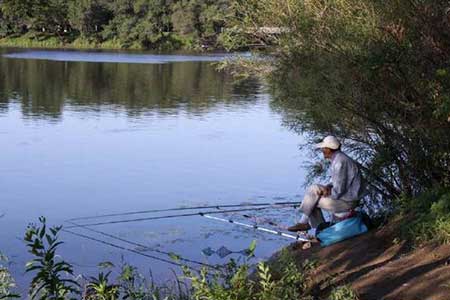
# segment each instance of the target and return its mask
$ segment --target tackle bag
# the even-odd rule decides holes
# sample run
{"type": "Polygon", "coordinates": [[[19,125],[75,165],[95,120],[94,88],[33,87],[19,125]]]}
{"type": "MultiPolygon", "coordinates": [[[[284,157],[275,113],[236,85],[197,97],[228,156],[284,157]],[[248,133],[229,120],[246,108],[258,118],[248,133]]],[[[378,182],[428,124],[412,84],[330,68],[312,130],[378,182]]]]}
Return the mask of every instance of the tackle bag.
{"type": "Polygon", "coordinates": [[[320,242],[322,247],[328,246],[333,244],[344,240],[364,233],[368,231],[368,225],[366,225],[362,215],[359,212],[356,216],[349,218],[334,224],[327,223],[323,223],[318,226],[316,233],[316,237],[320,242]]]}

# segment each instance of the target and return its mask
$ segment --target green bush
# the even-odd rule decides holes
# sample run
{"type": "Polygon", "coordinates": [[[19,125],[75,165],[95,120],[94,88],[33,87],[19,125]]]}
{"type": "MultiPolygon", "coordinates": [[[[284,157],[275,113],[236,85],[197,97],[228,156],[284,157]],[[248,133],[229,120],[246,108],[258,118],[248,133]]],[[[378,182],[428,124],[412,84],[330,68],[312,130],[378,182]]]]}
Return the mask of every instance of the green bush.
{"type": "Polygon", "coordinates": [[[355,291],[348,285],[342,285],[344,286],[340,286],[333,289],[328,299],[331,300],[357,300],[359,299],[355,291]]]}
{"type": "Polygon", "coordinates": [[[191,281],[192,287],[192,296],[194,300],[266,300],[283,299],[287,300],[294,299],[313,299],[306,294],[306,279],[309,272],[311,264],[309,262],[301,267],[297,266],[293,257],[286,251],[284,251],[274,266],[270,266],[262,262],[257,265],[255,274],[251,274],[250,270],[250,266],[246,263],[240,266],[233,265],[236,269],[231,272],[232,276],[223,278],[220,273],[209,274],[207,269],[203,269],[197,276],[190,271],[185,269],[185,276],[191,281]]]}
{"type": "Polygon", "coordinates": [[[13,293],[12,290],[16,287],[15,282],[9,271],[8,267],[7,266],[8,262],[8,258],[7,257],[0,253],[0,299],[4,299],[19,298],[19,296],[18,295],[13,293]]]}
{"type": "Polygon", "coordinates": [[[100,263],[98,268],[110,270],[104,272],[102,271],[95,277],[90,277],[85,287],[83,299],[90,300],[116,300],[121,299],[144,300],[189,300],[189,289],[182,283],[178,277],[170,284],[155,284],[152,277],[147,278],[138,272],[137,268],[126,263],[121,266],[119,270],[119,275],[115,278],[110,278],[115,266],[109,262],[100,263]]]}
{"type": "MultiPolygon", "coordinates": [[[[51,299],[56,300],[75,299],[98,300],[132,299],[137,300],[189,300],[187,288],[177,279],[172,286],[166,285],[156,286],[150,277],[150,281],[139,273],[135,267],[125,264],[121,267],[118,278],[111,279],[112,270],[102,271],[95,277],[89,277],[86,282],[79,277],[75,278],[72,265],[61,258],[57,253],[59,247],[63,242],[59,240],[58,234],[62,230],[62,226],[48,228],[45,217],[41,217],[38,224],[29,224],[24,239],[30,252],[33,256],[31,261],[26,264],[26,271],[33,273],[29,294],[32,299],[51,299]],[[81,283],[83,283],[84,289],[82,294],[81,283]]],[[[4,299],[14,297],[10,290],[14,287],[14,282],[7,269],[0,264],[0,299],[4,299]]],[[[99,263],[99,269],[110,269],[115,267],[109,262],[99,263]]]]}
{"type": "Polygon", "coordinates": [[[401,213],[405,217],[405,221],[402,227],[402,233],[403,237],[415,243],[420,243],[428,241],[434,241],[447,244],[450,243],[450,188],[437,188],[424,193],[417,197],[413,198],[404,197],[400,199],[401,213]]]}
{"type": "Polygon", "coordinates": [[[91,276],[90,282],[86,285],[87,293],[86,300],[114,300],[118,299],[119,293],[119,286],[109,283],[109,277],[112,271],[106,273],[100,272],[97,278],[91,276]]]}
{"type": "Polygon", "coordinates": [[[39,217],[39,224],[30,224],[27,229],[24,239],[27,245],[29,253],[33,255],[34,258],[26,264],[26,272],[30,272],[34,273],[29,292],[31,299],[39,299],[43,300],[50,299],[60,300],[67,299],[69,296],[79,294],[79,284],[73,279],[73,266],[63,260],[56,254],[59,246],[63,243],[59,239],[58,234],[62,228],[61,226],[48,228],[44,217],[39,217]]]}

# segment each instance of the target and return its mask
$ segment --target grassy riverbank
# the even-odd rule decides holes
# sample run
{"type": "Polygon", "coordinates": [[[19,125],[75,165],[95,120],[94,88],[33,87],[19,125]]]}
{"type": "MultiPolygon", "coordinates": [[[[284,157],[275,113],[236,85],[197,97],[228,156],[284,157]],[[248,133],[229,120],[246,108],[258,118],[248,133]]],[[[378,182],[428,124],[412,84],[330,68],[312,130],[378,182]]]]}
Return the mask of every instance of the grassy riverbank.
{"type": "MultiPolygon", "coordinates": [[[[60,38],[52,36],[38,38],[28,34],[27,35],[16,37],[10,37],[0,38],[0,47],[19,48],[32,48],[55,49],[77,49],[84,50],[88,49],[111,50],[149,50],[148,48],[138,43],[125,44],[117,39],[113,39],[101,42],[90,39],[79,37],[73,40],[61,40],[60,38]]],[[[158,45],[157,51],[172,51],[177,50],[196,51],[200,52],[205,51],[206,48],[202,48],[200,44],[198,45],[193,44],[191,41],[182,39],[172,35],[173,36],[168,37],[166,42],[158,45]]],[[[217,50],[212,48],[207,50],[217,50]]]]}
{"type": "Polygon", "coordinates": [[[114,41],[102,43],[93,43],[87,40],[82,39],[78,39],[71,43],[67,43],[63,42],[58,38],[52,37],[42,40],[30,39],[24,36],[25,37],[21,37],[11,38],[11,37],[0,39],[0,47],[27,48],[43,48],[66,49],[121,49],[120,44],[114,42],[114,41]]]}

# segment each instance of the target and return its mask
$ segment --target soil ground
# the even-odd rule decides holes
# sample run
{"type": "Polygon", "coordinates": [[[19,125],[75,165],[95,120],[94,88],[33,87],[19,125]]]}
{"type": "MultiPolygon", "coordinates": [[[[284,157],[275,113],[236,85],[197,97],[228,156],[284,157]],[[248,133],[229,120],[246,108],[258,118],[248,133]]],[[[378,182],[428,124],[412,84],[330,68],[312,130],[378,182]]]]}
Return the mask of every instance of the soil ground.
{"type": "Polygon", "coordinates": [[[304,250],[298,245],[293,244],[288,248],[300,263],[306,259],[315,259],[320,263],[312,275],[311,290],[317,299],[326,299],[333,287],[348,284],[357,292],[361,300],[450,300],[450,245],[438,245],[428,244],[412,249],[404,242],[399,242],[396,232],[397,224],[391,224],[382,228],[334,245],[323,248],[314,243],[311,248],[304,250]]]}

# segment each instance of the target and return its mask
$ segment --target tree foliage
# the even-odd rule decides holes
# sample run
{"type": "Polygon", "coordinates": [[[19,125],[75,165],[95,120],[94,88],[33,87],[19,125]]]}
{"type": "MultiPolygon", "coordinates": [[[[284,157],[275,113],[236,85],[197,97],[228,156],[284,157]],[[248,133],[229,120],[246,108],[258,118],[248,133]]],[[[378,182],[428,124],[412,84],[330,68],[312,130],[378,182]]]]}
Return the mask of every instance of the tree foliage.
{"type": "Polygon", "coordinates": [[[241,27],[260,27],[267,23],[285,29],[277,40],[276,54],[278,58],[271,81],[276,99],[274,107],[283,113],[286,126],[310,137],[309,142],[313,143],[327,134],[334,134],[344,140],[347,150],[361,162],[372,191],[372,200],[379,200],[386,207],[386,199],[392,199],[401,194],[414,195],[437,185],[448,185],[450,181],[450,97],[449,92],[450,76],[449,72],[450,50],[450,8],[447,2],[426,0],[422,1],[384,1],[322,0],[302,1],[248,0],[241,3],[241,27]]]}
{"type": "Polygon", "coordinates": [[[52,0],[48,1],[38,0],[2,0],[0,4],[0,37],[18,36],[27,34],[32,38],[38,38],[59,37],[63,42],[68,43],[80,38],[96,43],[101,43],[112,41],[125,48],[131,47],[148,49],[155,48],[160,49],[187,47],[195,48],[206,47],[219,48],[230,47],[227,43],[228,39],[221,38],[226,27],[230,25],[235,16],[233,0],[139,0],[135,1],[127,0],[116,0],[112,1],[102,0],[52,0]]]}

